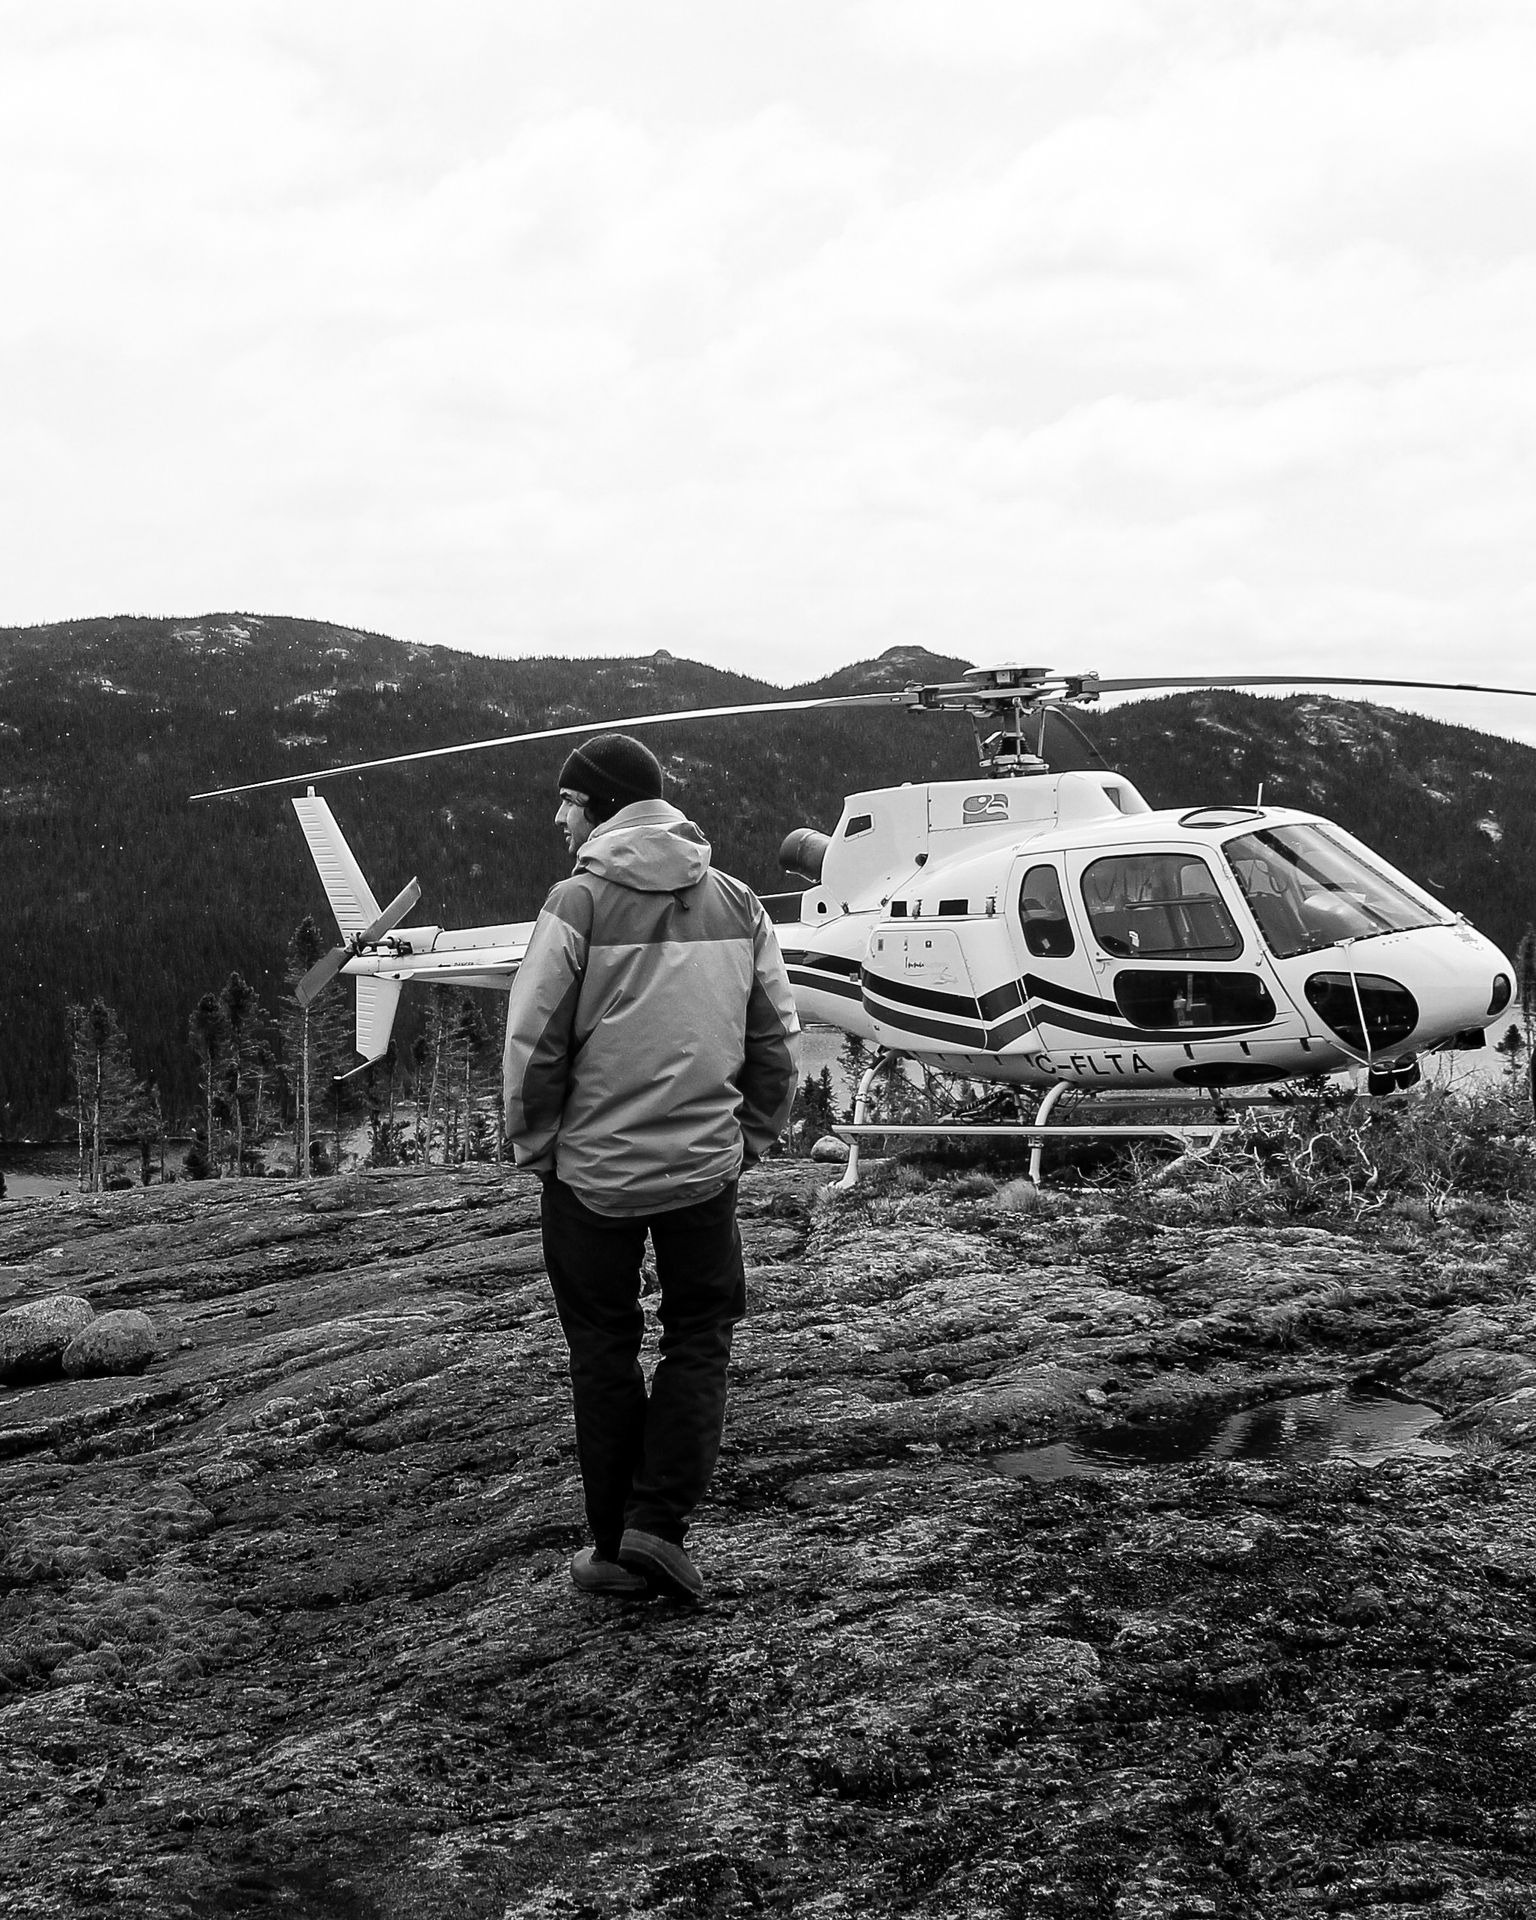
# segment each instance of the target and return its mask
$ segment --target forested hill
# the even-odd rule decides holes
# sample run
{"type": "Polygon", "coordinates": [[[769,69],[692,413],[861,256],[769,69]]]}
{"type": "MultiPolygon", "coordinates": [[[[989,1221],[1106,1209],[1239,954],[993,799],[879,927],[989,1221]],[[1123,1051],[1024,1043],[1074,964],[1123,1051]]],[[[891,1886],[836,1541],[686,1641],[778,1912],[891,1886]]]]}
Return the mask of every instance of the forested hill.
{"type": "MultiPolygon", "coordinates": [[[[191,792],[321,766],[597,718],[786,698],[785,688],[660,654],[637,660],[493,660],[310,621],[217,614],[191,620],[114,618],[0,632],[0,867],[6,890],[0,941],[0,1139],[63,1132],[55,1110],[66,1100],[64,1006],[100,995],[118,1011],[140,1072],[153,1075],[168,1114],[191,1112],[198,1068],[185,1034],[194,1003],[239,968],[271,1011],[281,998],[285,947],[299,919],[311,912],[329,940],[336,929],[289,804],[281,792],[189,804],[191,792]]],[[[416,923],[483,924],[531,918],[569,863],[552,817],[567,741],[443,760],[331,782],[324,789],[380,900],[418,874],[424,891],[416,923]]],[[[791,826],[835,822],[848,786],[962,775],[975,761],[964,723],[914,724],[907,714],[725,720],[657,729],[646,736],[669,769],[671,797],[706,825],[718,863],[766,891],[787,886],[776,851],[791,826]]],[[[907,650],[796,692],[848,691],[954,677],[965,662],[907,650]]]]}
{"type": "MultiPolygon", "coordinates": [[[[635,660],[492,660],[310,621],[220,614],[185,620],[118,618],[0,631],[0,871],[5,877],[5,932],[0,937],[0,1138],[47,1134],[66,1095],[63,1009],[70,1000],[107,999],[172,1115],[191,1110],[196,1070],[185,1029],[195,1001],[239,969],[275,1009],[289,934],[307,912],[332,935],[328,910],[288,804],[279,792],[191,805],[190,792],[320,766],[588,719],[952,679],[964,662],[907,648],[792,690],[660,654],[635,660]]],[[[1381,708],[1308,696],[1281,702],[1204,692],[1145,702],[1082,721],[1106,758],[1128,772],[1155,806],[1253,799],[1261,779],[1268,799],[1311,807],[1337,820],[1438,891],[1508,949],[1535,913],[1536,750],[1381,708]]],[[[325,790],[380,898],[419,874],[424,922],[476,924],[529,918],[567,864],[553,824],[553,794],[565,741],[338,779],[325,790]]],[[[673,725],[647,735],[669,769],[672,796],[707,828],[720,864],[767,892],[783,886],[776,850],[789,827],[833,824],[848,790],[966,774],[975,765],[969,727],[951,717],[835,713],[673,725]]]]}

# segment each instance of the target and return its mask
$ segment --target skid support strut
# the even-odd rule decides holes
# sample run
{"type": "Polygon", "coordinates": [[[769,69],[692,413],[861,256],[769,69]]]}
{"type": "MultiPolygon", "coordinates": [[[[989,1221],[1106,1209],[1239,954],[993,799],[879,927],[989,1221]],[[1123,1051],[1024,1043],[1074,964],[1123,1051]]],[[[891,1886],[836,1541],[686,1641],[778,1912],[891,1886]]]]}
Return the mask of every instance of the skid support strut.
{"type": "MultiPolygon", "coordinates": [[[[1034,1123],[1035,1127],[1043,1127],[1049,1120],[1054,1109],[1068,1089],[1068,1082],[1059,1081],[1047,1090],[1036,1113],[1034,1123]]],[[[1038,1187],[1040,1181],[1042,1162],[1046,1136],[1035,1134],[1031,1148],[1028,1177],[1032,1185],[1038,1187]]]]}
{"type": "MultiPolygon", "coordinates": [[[[867,1124],[867,1104],[874,1082],[882,1070],[888,1071],[898,1056],[888,1051],[882,1050],[862,1075],[856,1091],[852,1124],[855,1129],[865,1129],[867,1124]]],[[[844,1176],[836,1185],[837,1191],[850,1191],[856,1186],[858,1178],[861,1133],[856,1131],[848,1136],[849,1156],[844,1176]]]]}
{"type": "Polygon", "coordinates": [[[868,1137],[926,1139],[1021,1139],[1031,1141],[1028,1179],[1039,1186],[1044,1143],[1048,1140],[1119,1139],[1157,1139],[1177,1142],[1187,1150],[1196,1142],[1209,1143],[1238,1129],[1235,1122],[1189,1124],[1167,1120],[1149,1124],[1120,1123],[1052,1125],[1051,1114],[1065,1093],[1073,1090],[1069,1083],[1059,1081],[1047,1089],[1033,1122],[1025,1124],[944,1122],[940,1123],[879,1123],[866,1120],[868,1097],[877,1073],[901,1056],[883,1056],[865,1074],[860,1083],[852,1122],[833,1126],[833,1132],[850,1145],[848,1168],[836,1190],[847,1191],[857,1185],[860,1141],[868,1137]]]}

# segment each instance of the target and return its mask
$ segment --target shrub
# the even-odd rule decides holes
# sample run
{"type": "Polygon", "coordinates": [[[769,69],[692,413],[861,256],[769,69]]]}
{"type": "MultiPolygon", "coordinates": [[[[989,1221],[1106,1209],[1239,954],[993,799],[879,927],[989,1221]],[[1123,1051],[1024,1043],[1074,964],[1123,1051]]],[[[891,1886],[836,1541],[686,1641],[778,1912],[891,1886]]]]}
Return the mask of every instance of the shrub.
{"type": "Polygon", "coordinates": [[[1356,1218],[1390,1203],[1396,1216],[1433,1224],[1444,1216],[1448,1201],[1481,1202],[1459,1208],[1457,1217],[1472,1228],[1504,1221],[1510,1201],[1536,1196],[1536,1161],[1522,1120],[1507,1092],[1495,1088],[1469,1093],[1431,1086],[1403,1099],[1356,1101],[1339,1105],[1306,1104],[1250,1113],[1237,1133],[1212,1158],[1225,1166],[1257,1163],[1262,1178],[1246,1204],[1263,1214],[1342,1213],[1356,1218]]]}

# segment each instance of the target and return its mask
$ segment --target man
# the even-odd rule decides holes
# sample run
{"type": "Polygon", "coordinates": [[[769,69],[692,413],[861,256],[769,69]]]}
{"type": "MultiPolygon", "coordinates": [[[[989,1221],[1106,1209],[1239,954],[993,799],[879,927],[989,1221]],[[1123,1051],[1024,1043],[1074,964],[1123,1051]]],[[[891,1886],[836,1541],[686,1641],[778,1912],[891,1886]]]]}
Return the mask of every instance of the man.
{"type": "Polygon", "coordinates": [[[710,846],[693,823],[663,799],[662,767],[641,741],[610,732],[579,745],[562,769],[557,819],[577,867],[550,892],[511,991],[504,1065],[506,1122],[517,1164],[541,1175],[544,1255],[569,1353],[579,1460],[592,1543],[572,1560],[572,1580],[587,1592],[635,1596],[652,1588],[694,1601],[704,1583],[684,1544],[689,1518],[710,1483],[722,1436],[731,1334],[746,1305],[736,1206],[738,1173],[765,1153],[787,1120],[795,1090],[798,1020],[776,938],[758,899],[741,883],[710,868],[710,846]],[[655,1251],[662,1333],[649,1395],[642,1368],[641,1266],[648,1232],[655,1251]]]}

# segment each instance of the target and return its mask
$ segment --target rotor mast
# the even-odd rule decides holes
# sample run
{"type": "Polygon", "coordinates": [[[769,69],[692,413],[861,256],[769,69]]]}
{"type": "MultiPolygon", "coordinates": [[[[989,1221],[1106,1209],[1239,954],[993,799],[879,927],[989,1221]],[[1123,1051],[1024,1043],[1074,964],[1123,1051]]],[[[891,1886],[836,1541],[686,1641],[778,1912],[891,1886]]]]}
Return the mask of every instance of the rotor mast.
{"type": "Polygon", "coordinates": [[[915,707],[964,712],[971,721],[981,771],[993,778],[1037,777],[1050,771],[1044,752],[1046,715],[1051,709],[1098,698],[1098,681],[1093,674],[1063,675],[1045,667],[1007,664],[969,669],[961,682],[913,690],[915,707]],[[1027,722],[1038,718],[1032,745],[1027,737],[1027,722]]]}

